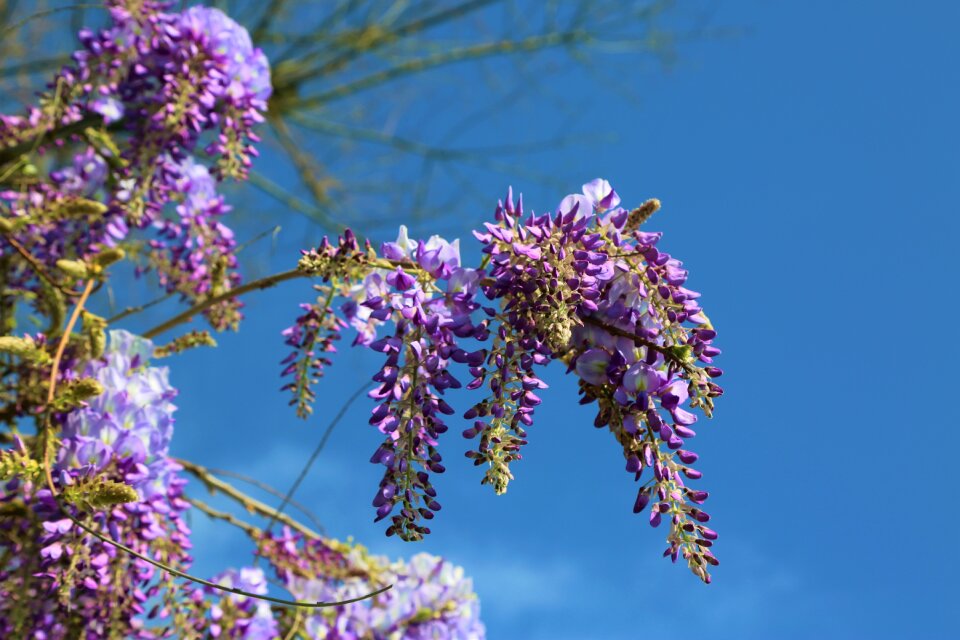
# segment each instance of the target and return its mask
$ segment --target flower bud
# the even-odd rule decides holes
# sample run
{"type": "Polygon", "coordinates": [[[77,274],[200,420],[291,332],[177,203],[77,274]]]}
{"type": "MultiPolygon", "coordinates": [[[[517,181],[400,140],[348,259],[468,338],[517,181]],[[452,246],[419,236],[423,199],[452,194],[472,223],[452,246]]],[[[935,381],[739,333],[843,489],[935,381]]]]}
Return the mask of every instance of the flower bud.
{"type": "Polygon", "coordinates": [[[56,266],[62,271],[73,278],[82,280],[87,278],[89,274],[88,266],[81,261],[61,259],[56,261],[56,266]]]}

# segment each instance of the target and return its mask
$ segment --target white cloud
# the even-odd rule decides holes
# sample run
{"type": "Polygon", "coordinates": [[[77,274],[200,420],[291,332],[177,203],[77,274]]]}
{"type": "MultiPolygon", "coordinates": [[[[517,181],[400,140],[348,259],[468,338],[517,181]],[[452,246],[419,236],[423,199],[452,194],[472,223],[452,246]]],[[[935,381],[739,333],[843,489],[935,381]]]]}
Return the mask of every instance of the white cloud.
{"type": "Polygon", "coordinates": [[[571,593],[575,593],[575,579],[578,573],[583,574],[571,563],[558,560],[546,563],[533,564],[522,560],[493,561],[489,558],[477,557],[465,562],[470,569],[469,574],[473,579],[475,589],[480,596],[481,605],[497,611],[498,615],[508,616],[529,613],[533,610],[546,610],[560,608],[567,605],[571,593]]]}

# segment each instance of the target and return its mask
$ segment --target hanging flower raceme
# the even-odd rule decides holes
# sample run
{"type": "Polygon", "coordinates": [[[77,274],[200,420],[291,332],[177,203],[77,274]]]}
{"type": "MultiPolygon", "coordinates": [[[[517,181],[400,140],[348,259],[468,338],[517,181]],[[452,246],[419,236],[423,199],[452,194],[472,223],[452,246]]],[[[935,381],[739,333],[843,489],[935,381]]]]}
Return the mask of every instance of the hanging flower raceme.
{"type": "Polygon", "coordinates": [[[289,405],[296,405],[297,416],[306,419],[313,411],[313,404],[316,398],[313,388],[323,375],[324,368],[333,363],[328,354],[336,353],[335,342],[341,339],[340,330],[347,325],[330,307],[329,295],[312,304],[301,304],[301,309],[305,312],[298,317],[293,325],[283,331],[284,343],[294,349],[281,363],[284,367],[281,376],[292,376],[292,380],[284,385],[281,390],[293,393],[289,405]]]}
{"type": "Polygon", "coordinates": [[[420,538],[430,530],[418,522],[432,518],[441,507],[428,475],[445,470],[437,446],[439,436],[448,430],[444,417],[455,411],[442,397],[447,389],[461,387],[460,381],[447,369],[449,361],[482,363],[483,352],[467,353],[456,345],[459,338],[486,338],[486,322],[474,323],[475,300],[480,272],[461,267],[458,242],[450,243],[436,236],[426,241],[412,242],[403,226],[396,242],[383,243],[379,256],[368,244],[362,252],[349,231],[334,245],[325,240],[318,249],[305,253],[300,263],[301,270],[322,277],[328,284],[321,287],[323,295],[284,334],[298,349],[284,360],[286,374],[293,374],[295,379],[284,388],[294,390],[299,413],[303,414],[303,399],[311,400],[313,395],[302,390],[309,385],[308,358],[314,371],[331,361],[315,354],[317,331],[310,330],[310,322],[324,328],[331,341],[344,321],[333,312],[335,297],[347,300],[339,308],[358,331],[358,343],[385,355],[384,363],[373,379],[381,386],[369,394],[379,403],[370,421],[386,437],[370,461],[385,466],[384,476],[373,502],[379,521],[398,509],[387,532],[409,540],[420,538]],[[393,323],[393,334],[374,340],[378,325],[393,323]]]}
{"type": "Polygon", "coordinates": [[[479,603],[470,579],[465,577],[463,569],[441,558],[424,553],[417,554],[408,561],[391,562],[387,557],[370,555],[363,546],[311,539],[286,531],[279,536],[266,538],[260,552],[274,566],[278,577],[293,594],[306,601],[339,601],[359,596],[369,591],[370,585],[391,584],[391,589],[371,599],[311,612],[301,624],[308,638],[382,638],[386,640],[446,638],[468,640],[483,640],[486,631],[479,617],[479,603]]]}
{"type": "MultiPolygon", "coordinates": [[[[533,362],[561,358],[580,378],[585,402],[598,401],[600,409],[595,426],[608,426],[622,447],[627,469],[638,481],[649,466],[653,477],[640,489],[634,510],[639,512],[653,499],[650,521],[656,527],[665,518],[671,523],[666,554],[675,560],[681,555],[696,574],[708,582],[707,566],[717,562],[709,550],[717,534],[703,525],[710,517],[699,508],[708,494],[686,487],[681,477],[698,478],[701,474],[690,466],[698,457],[684,446],[696,434],[690,427],[697,418],[684,405],[712,414],[713,398],[723,392],[712,380],[723,372],[709,364],[719,352],[711,343],[716,334],[697,302],[699,294],[683,287],[687,274],[680,262],[654,248],[661,235],[637,230],[641,218],[646,218],[658,204],[653,201],[631,212],[617,207],[621,199],[605,180],[596,180],[583,186],[583,193],[565,197],[554,214],[519,220],[521,213],[509,200],[496,210],[497,223],[477,234],[491,258],[493,283],[483,289],[489,298],[501,300],[499,340],[491,351],[498,368],[489,386],[494,393],[503,388],[504,364],[519,352],[533,362]]],[[[466,435],[484,434],[479,451],[468,454],[491,465],[488,475],[511,456],[488,444],[503,442],[503,420],[496,412],[517,413],[524,408],[519,384],[507,402],[495,396],[470,409],[467,418],[492,414],[490,423],[479,422],[466,435]]],[[[511,477],[508,471],[499,471],[495,480],[511,477]]]]}
{"type": "MultiPolygon", "coordinates": [[[[234,233],[219,220],[230,208],[216,191],[216,182],[205,166],[188,157],[170,166],[171,175],[176,175],[177,193],[181,201],[176,208],[178,219],[159,219],[154,224],[160,238],[151,241],[150,265],[158,275],[161,284],[167,291],[180,293],[183,299],[193,305],[228,292],[240,285],[234,233]]],[[[209,307],[202,312],[216,330],[236,329],[243,315],[239,311],[243,304],[234,297],[209,307]]]]}
{"type": "Polygon", "coordinates": [[[280,376],[293,378],[281,387],[282,391],[291,392],[290,406],[296,405],[297,416],[306,419],[312,412],[312,405],[316,397],[313,388],[323,374],[324,368],[333,363],[329,355],[336,351],[334,343],[340,339],[340,331],[346,324],[336,313],[333,304],[342,283],[356,277],[359,269],[365,267],[369,250],[362,252],[354,235],[348,230],[334,247],[325,237],[319,247],[310,251],[303,251],[299,266],[300,271],[320,277],[325,283],[314,287],[320,293],[315,302],[301,304],[302,313],[293,324],[282,332],[284,344],[294,349],[280,362],[284,368],[280,376]]]}
{"type": "MultiPolygon", "coordinates": [[[[509,193],[483,231],[475,232],[490,271],[463,268],[458,245],[435,236],[426,242],[411,240],[404,226],[395,242],[384,243],[378,256],[369,246],[361,252],[349,231],[336,251],[328,242],[305,256],[300,268],[329,280],[324,310],[338,330],[343,322],[333,313],[335,296],[347,298],[339,310],[358,333],[354,343],[384,354],[384,363],[373,379],[379,386],[369,394],[378,403],[369,422],[387,436],[370,461],[386,468],[373,502],[377,520],[392,517],[386,534],[414,540],[430,532],[420,521],[432,519],[440,508],[429,474],[444,471],[438,441],[454,409],[443,398],[444,390],[462,385],[451,369],[463,363],[472,377],[465,389],[484,394],[463,415],[473,423],[462,435],[480,442],[467,456],[487,468],[482,481],[503,494],[513,476],[510,464],[518,460],[544,387],[536,368],[560,359],[579,377],[583,403],[598,402],[597,427],[608,426],[622,448],[627,470],[639,481],[647,467],[651,476],[639,491],[634,511],[640,512],[652,501],[650,524],[670,523],[666,554],[675,560],[682,556],[696,575],[709,582],[708,566],[717,562],[710,549],[717,535],[703,524],[710,518],[701,507],[708,493],[687,487],[684,481],[701,477],[692,465],[698,457],[685,444],[695,435],[696,408],[709,417],[721,388],[713,381],[723,373],[713,365],[715,331],[698,303],[700,294],[683,286],[688,274],[679,261],[655,247],[662,236],[639,228],[660,205],[654,199],[631,211],[619,207],[620,197],[608,182],[599,179],[584,185],[582,193],[567,196],[553,213],[524,215],[522,202],[509,193]]],[[[291,355],[287,371],[295,371],[291,355]]],[[[293,327],[287,335],[301,336],[293,327]]]]}
{"type": "Polygon", "coordinates": [[[436,236],[427,241],[414,243],[408,240],[406,228],[402,228],[397,242],[383,244],[381,254],[401,266],[383,276],[386,286],[385,295],[364,298],[359,304],[371,308],[373,318],[393,321],[395,333],[373,342],[368,347],[387,356],[380,370],[372,379],[381,385],[369,395],[379,403],[369,421],[387,437],[370,460],[386,468],[373,502],[378,520],[386,518],[399,506],[399,513],[393,515],[386,534],[396,534],[407,541],[419,539],[431,530],[418,521],[432,519],[441,506],[429,478],[429,473],[442,473],[445,469],[437,446],[440,435],[448,430],[445,417],[456,412],[442,397],[447,389],[462,387],[461,383],[449,370],[449,363],[482,359],[482,353],[468,354],[456,344],[459,338],[484,338],[487,331],[485,323],[474,324],[472,315],[479,307],[475,300],[477,272],[461,268],[458,242],[450,243],[436,236]]]}

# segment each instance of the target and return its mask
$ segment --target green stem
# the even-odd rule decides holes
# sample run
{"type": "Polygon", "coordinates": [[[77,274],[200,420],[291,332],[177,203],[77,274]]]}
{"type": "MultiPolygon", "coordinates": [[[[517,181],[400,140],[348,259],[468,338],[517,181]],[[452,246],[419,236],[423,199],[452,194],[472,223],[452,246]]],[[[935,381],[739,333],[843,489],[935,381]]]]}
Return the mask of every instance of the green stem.
{"type": "Polygon", "coordinates": [[[195,305],[178,315],[144,333],[143,337],[151,339],[179,325],[190,321],[194,316],[215,305],[225,300],[231,299],[252,291],[266,289],[285,281],[309,276],[310,275],[295,268],[290,270],[255,280],[208,299],[195,305]]]}
{"type": "Polygon", "coordinates": [[[214,589],[270,602],[281,606],[292,607],[315,608],[338,606],[374,597],[392,588],[392,584],[359,597],[336,602],[311,602],[287,600],[245,591],[237,588],[227,587],[192,575],[160,562],[100,533],[81,522],[66,509],[64,505],[60,505],[64,513],[73,523],[102,542],[109,544],[176,577],[188,580],[214,589]]]}
{"type": "Polygon", "coordinates": [[[321,535],[286,515],[235,488],[230,484],[216,477],[206,468],[201,465],[182,459],[175,459],[185,470],[200,480],[212,493],[219,492],[235,500],[248,510],[259,514],[265,517],[270,517],[272,521],[277,520],[308,537],[314,539],[320,539],[321,535]]]}

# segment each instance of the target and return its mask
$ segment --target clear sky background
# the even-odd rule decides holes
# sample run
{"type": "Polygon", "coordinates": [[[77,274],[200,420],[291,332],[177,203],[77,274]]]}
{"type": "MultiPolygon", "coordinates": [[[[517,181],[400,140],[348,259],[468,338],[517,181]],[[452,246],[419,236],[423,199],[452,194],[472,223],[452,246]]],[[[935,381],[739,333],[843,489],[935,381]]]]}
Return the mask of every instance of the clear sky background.
{"type": "MultiPolygon", "coordinates": [[[[520,159],[529,168],[567,182],[565,190],[464,168],[474,190],[487,195],[488,206],[460,208],[414,230],[462,237],[467,257],[476,253],[468,228],[481,224],[511,181],[535,210],[549,209],[592,177],[607,177],[630,206],[657,196],[664,204],[649,228],[666,232],[661,246],[685,262],[717,329],[726,391],[712,420],[698,423],[697,445],[721,562],[709,587],[660,556],[665,533],[630,512],[636,488],[609,433],[592,428],[592,413],[576,404],[576,383],[553,367],[527,450],[506,496],[495,497],[463,454],[468,446],[454,427],[441,442],[449,470],[436,481],[443,507],[426,542],[415,545],[385,538],[370,505],[381,469],[367,462],[381,435],[366,423],[371,401],[360,399],[347,414],[299,494],[336,537],[354,536],[375,551],[397,557],[425,550],[459,563],[473,579],[492,640],[634,639],[676,633],[701,638],[960,638],[955,535],[959,524],[955,481],[958,438],[954,383],[958,217],[960,2],[713,2],[709,24],[742,28],[740,35],[683,42],[678,63],[666,72],[648,58],[602,57],[603,75],[562,66],[525,89],[521,107],[506,106],[458,138],[463,145],[495,144],[555,135],[574,110],[578,143],[520,159]],[[567,114],[552,107],[562,95],[567,114]],[[629,101],[614,86],[640,96],[629,101]]],[[[220,347],[171,360],[172,382],[180,388],[174,453],[288,486],[346,396],[377,369],[377,357],[345,347],[320,388],[316,418],[298,422],[279,393],[278,360],[287,353],[279,335],[311,291],[302,281],[247,298],[247,319],[240,333],[219,338],[220,347]]],[[[249,562],[250,545],[242,536],[197,514],[193,519],[198,573],[207,574],[249,562]]],[[[294,247],[313,233],[295,216],[285,216],[280,245],[294,247]]],[[[472,106],[454,95],[433,109],[438,123],[457,121],[472,106]]],[[[270,258],[273,269],[289,268],[297,256],[285,249],[270,258]]],[[[141,330],[158,314],[128,326],[141,330]]]]}

